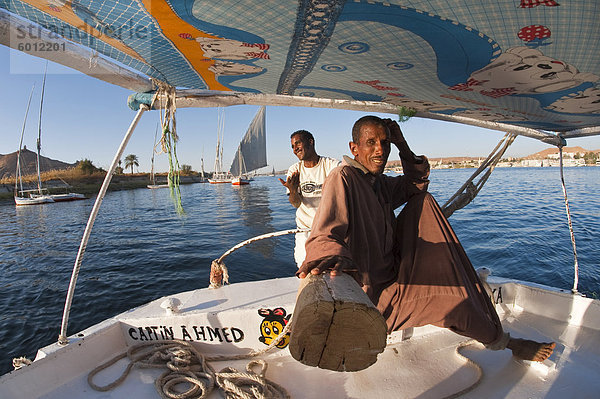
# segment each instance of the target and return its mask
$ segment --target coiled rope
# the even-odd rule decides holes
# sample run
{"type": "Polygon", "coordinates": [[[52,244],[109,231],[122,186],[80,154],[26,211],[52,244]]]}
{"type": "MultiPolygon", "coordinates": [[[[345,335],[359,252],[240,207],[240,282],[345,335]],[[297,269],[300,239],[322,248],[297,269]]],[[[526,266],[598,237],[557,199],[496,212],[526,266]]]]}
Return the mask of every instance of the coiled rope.
{"type": "Polygon", "coordinates": [[[32,361],[29,359],[25,357],[19,357],[17,358],[13,358],[12,361],[12,363],[15,371],[25,366],[32,364],[32,361]]]}
{"type": "Polygon", "coordinates": [[[290,331],[291,322],[288,323],[280,334],[264,349],[251,351],[247,354],[204,356],[190,342],[181,340],[170,340],[159,343],[147,343],[133,346],[126,351],[92,370],[88,375],[87,381],[92,389],[103,392],[111,390],[123,383],[134,366],[142,368],[167,368],[155,381],[155,387],[162,399],[178,399],[205,398],[217,387],[224,392],[226,398],[237,399],[277,399],[290,397],[285,388],[266,378],[267,363],[263,360],[251,360],[246,367],[246,372],[241,372],[231,367],[227,367],[218,372],[207,362],[248,359],[266,353],[277,345],[290,331]],[[97,373],[109,367],[124,358],[129,358],[129,363],[121,375],[113,382],[103,386],[96,385],[93,380],[97,373]],[[258,374],[253,370],[256,366],[260,367],[258,374]],[[181,390],[184,383],[189,387],[185,390],[181,390]]]}

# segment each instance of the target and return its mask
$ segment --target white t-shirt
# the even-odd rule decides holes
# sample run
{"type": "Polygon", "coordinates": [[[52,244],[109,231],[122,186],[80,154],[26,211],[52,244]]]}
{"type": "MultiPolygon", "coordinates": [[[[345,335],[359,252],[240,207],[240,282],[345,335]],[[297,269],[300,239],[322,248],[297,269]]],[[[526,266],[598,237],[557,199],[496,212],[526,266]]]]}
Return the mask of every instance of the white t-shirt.
{"type": "Polygon", "coordinates": [[[322,190],[322,186],[325,179],[331,171],[340,164],[340,161],[332,158],[321,156],[316,166],[311,168],[305,167],[303,161],[300,161],[288,168],[287,177],[290,177],[294,172],[299,171],[299,188],[301,192],[301,203],[296,212],[296,222],[298,228],[311,228],[314,217],[320,201],[322,190]]]}

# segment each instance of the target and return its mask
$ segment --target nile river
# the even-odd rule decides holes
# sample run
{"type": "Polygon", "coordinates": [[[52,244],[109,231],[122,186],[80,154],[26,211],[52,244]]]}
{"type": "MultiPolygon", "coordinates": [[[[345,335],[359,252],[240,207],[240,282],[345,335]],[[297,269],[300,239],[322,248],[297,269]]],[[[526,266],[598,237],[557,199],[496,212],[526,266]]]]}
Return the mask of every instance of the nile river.
{"type": "MultiPolygon", "coordinates": [[[[111,316],[159,297],[207,286],[211,261],[236,244],[251,237],[274,231],[295,228],[294,210],[288,202],[284,189],[276,177],[262,176],[248,186],[194,184],[181,187],[186,216],[176,215],[167,189],[154,190],[140,189],[107,193],[83,259],[70,317],[69,335],[111,316]]],[[[12,200],[0,203],[0,375],[12,370],[11,358],[21,356],[34,359],[37,348],[55,342],[59,333],[64,302],[77,251],[94,199],[16,208],[12,200]]],[[[450,221],[476,268],[486,266],[496,275],[530,281],[571,290],[573,283],[573,255],[558,168],[497,168],[474,202],[451,216],[450,221]]],[[[597,299],[600,293],[600,167],[565,168],[565,173],[579,260],[579,291],[597,299]]],[[[290,276],[297,270],[292,256],[293,242],[291,235],[275,239],[261,241],[234,252],[226,261],[232,282],[290,276]]],[[[430,190],[441,204],[464,183],[474,170],[432,170],[430,190]]]]}

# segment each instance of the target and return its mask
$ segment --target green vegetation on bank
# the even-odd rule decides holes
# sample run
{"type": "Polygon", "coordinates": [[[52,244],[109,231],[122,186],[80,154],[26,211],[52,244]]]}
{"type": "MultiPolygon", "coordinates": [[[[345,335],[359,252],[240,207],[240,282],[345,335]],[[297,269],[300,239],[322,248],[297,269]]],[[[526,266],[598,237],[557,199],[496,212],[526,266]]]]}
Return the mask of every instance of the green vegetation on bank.
{"type": "MultiPolygon", "coordinates": [[[[90,196],[97,193],[105,178],[106,171],[93,165],[88,158],[77,162],[76,166],[68,169],[47,171],[41,173],[42,185],[52,194],[63,193],[67,191],[80,193],[90,196]]],[[[117,167],[109,187],[110,191],[140,188],[144,188],[150,181],[149,173],[124,173],[123,167],[117,167]]],[[[0,199],[12,198],[14,194],[15,177],[0,179],[0,199]]],[[[181,175],[187,178],[180,182],[184,184],[200,181],[198,173],[193,171],[190,165],[183,165],[181,175]]],[[[23,188],[37,188],[37,174],[31,174],[22,177],[23,188]]],[[[158,181],[167,181],[167,173],[160,173],[155,176],[158,181]]]]}

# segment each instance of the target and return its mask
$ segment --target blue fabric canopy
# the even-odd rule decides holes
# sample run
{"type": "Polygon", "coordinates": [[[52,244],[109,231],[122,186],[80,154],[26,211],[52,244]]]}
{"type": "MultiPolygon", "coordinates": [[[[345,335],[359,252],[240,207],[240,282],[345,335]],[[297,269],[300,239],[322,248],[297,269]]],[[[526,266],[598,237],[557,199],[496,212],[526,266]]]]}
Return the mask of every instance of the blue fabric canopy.
{"type": "MultiPolygon", "coordinates": [[[[458,116],[556,132],[600,126],[600,2],[585,0],[501,0],[477,2],[469,0],[341,1],[178,0],[0,0],[0,7],[43,27],[68,40],[83,45],[137,72],[180,88],[346,100],[385,103],[432,114],[458,116]]],[[[25,25],[10,39],[12,47],[19,48],[19,42],[36,33],[25,25]]]]}

